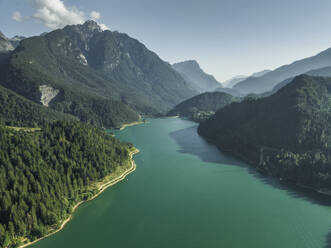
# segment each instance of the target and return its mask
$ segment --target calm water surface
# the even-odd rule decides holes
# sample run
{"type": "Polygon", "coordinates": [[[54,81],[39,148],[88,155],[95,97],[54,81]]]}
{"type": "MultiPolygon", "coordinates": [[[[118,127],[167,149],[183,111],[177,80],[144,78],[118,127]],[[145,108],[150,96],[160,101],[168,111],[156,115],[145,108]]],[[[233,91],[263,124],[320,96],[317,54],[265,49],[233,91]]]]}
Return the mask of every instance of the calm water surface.
{"type": "Polygon", "coordinates": [[[189,121],[169,118],[152,120],[146,124],[127,128],[122,131],[116,131],[116,136],[122,140],[131,142],[141,151],[135,157],[138,169],[125,180],[106,190],[100,197],[79,207],[72,220],[62,231],[32,246],[36,248],[71,248],[75,247],[86,248],[160,248],[164,247],[179,248],[189,247],[210,248],[315,248],[325,247],[328,233],[331,226],[331,205],[328,199],[280,185],[274,180],[260,177],[252,172],[245,164],[219,152],[215,147],[206,143],[196,132],[197,125],[189,121]]]}

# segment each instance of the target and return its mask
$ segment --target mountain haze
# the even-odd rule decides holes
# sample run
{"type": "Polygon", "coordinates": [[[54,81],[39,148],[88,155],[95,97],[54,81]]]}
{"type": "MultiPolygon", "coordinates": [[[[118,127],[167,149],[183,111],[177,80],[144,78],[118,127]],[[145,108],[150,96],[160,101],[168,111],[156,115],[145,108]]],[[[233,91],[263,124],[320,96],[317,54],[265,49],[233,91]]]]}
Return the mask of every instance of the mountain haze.
{"type": "Polygon", "coordinates": [[[224,82],[223,83],[224,86],[230,88],[231,88],[238,83],[248,78],[246,77],[248,76],[241,75],[237,75],[239,76],[235,76],[229,79],[224,82]]]}
{"type": "Polygon", "coordinates": [[[267,73],[260,77],[252,77],[238,83],[233,88],[244,94],[254,93],[259,94],[268,91],[272,90],[273,87],[284,80],[298,75],[303,74],[309,71],[321,68],[331,66],[331,48],[320,53],[315,56],[293,62],[292,64],[282,66],[272,71],[267,73]]]}
{"type": "Polygon", "coordinates": [[[241,75],[235,76],[230,79],[223,82],[223,85],[226,87],[231,88],[238,83],[245,80],[246,79],[250,77],[258,77],[262,76],[267,73],[271,71],[272,70],[264,70],[259,72],[253,73],[253,74],[249,76],[241,75]]]}
{"type": "Polygon", "coordinates": [[[221,86],[222,86],[221,83],[216,80],[213,76],[206,73],[200,68],[200,66],[197,61],[193,60],[188,60],[190,61],[186,61],[178,63],[173,64],[173,68],[182,75],[182,76],[190,85],[193,89],[201,93],[209,91],[212,91],[217,88],[221,86]]]}
{"type": "Polygon", "coordinates": [[[201,94],[184,101],[176,106],[170,111],[168,113],[169,116],[179,116],[188,118],[196,121],[200,121],[204,120],[209,117],[213,114],[219,109],[237,100],[238,99],[226,93],[218,92],[206,92],[201,94]]]}
{"type": "Polygon", "coordinates": [[[218,92],[222,92],[228,94],[229,94],[236,97],[240,97],[243,95],[240,92],[232,88],[220,87],[217,88],[213,91],[218,92]]]}
{"type": "MultiPolygon", "coordinates": [[[[314,76],[327,77],[331,77],[331,67],[323,67],[325,68],[321,68],[314,70],[309,71],[304,73],[305,75],[314,76]]],[[[287,85],[288,84],[295,78],[293,77],[286,79],[283,81],[277,84],[276,85],[273,89],[269,92],[264,93],[263,95],[270,95],[276,92],[287,85]]]]}

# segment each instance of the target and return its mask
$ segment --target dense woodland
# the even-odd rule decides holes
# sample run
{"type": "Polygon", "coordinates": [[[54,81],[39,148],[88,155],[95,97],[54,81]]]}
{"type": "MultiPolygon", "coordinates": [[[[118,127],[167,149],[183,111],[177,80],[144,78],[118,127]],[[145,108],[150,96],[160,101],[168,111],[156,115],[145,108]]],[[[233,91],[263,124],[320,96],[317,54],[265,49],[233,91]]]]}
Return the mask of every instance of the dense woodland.
{"type": "Polygon", "coordinates": [[[242,103],[234,103],[221,109],[207,121],[199,125],[199,133],[211,142],[216,144],[221,150],[228,151],[241,157],[255,166],[264,173],[287,179],[296,183],[316,188],[331,188],[331,82],[331,78],[314,77],[303,75],[297,77],[289,84],[270,97],[262,98],[246,98],[242,103]]]}
{"type": "Polygon", "coordinates": [[[170,65],[162,60],[138,41],[120,32],[103,31],[94,21],[88,21],[82,25],[73,25],[39,36],[24,39],[14,51],[6,51],[0,54],[0,214],[0,247],[10,247],[26,238],[33,240],[57,228],[61,222],[70,214],[74,205],[79,201],[88,198],[96,192],[95,183],[110,175],[115,175],[130,165],[129,152],[132,146],[118,141],[97,127],[120,127],[124,124],[141,120],[140,113],[147,115],[162,115],[177,103],[192,96],[197,93],[187,83],[170,65]],[[47,86],[57,94],[50,101],[48,107],[42,106],[40,86],[47,86]]]}
{"type": "Polygon", "coordinates": [[[7,125],[14,126],[21,126],[34,127],[40,125],[42,125],[47,122],[57,120],[78,120],[73,116],[69,115],[58,112],[52,109],[47,108],[39,104],[37,104],[19,95],[10,90],[0,86],[0,121],[7,125]]]}
{"type": "Polygon", "coordinates": [[[172,110],[168,112],[168,116],[179,116],[187,118],[199,122],[203,121],[207,119],[212,115],[219,109],[230,104],[231,103],[239,99],[228,94],[220,92],[206,92],[194,97],[184,101],[173,108],[172,110]]]}
{"type": "Polygon", "coordinates": [[[42,126],[40,131],[36,130],[26,131],[17,131],[0,125],[0,247],[6,247],[19,241],[24,237],[33,240],[46,234],[51,227],[56,228],[60,222],[70,214],[74,205],[81,200],[89,198],[97,189],[92,187],[94,182],[102,179],[114,171],[119,166],[126,166],[130,165],[129,152],[131,145],[122,143],[101,130],[78,122],[56,121],[42,126]]]}

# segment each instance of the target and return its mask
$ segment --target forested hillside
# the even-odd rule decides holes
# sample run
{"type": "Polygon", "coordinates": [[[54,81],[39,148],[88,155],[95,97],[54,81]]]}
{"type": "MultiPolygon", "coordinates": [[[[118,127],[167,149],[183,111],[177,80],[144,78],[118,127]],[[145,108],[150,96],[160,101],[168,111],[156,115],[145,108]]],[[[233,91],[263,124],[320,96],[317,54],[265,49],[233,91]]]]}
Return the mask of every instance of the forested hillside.
{"type": "Polygon", "coordinates": [[[179,116],[188,118],[199,122],[207,119],[219,109],[237,100],[238,99],[226,93],[216,92],[207,92],[194,97],[187,100],[181,103],[176,106],[172,110],[168,112],[168,116],[179,116]]]}
{"type": "Polygon", "coordinates": [[[70,215],[73,205],[82,200],[87,199],[98,191],[94,183],[119,170],[127,169],[131,164],[129,154],[131,145],[122,143],[99,129],[76,122],[58,121],[43,125],[40,131],[36,130],[30,132],[24,131],[16,131],[0,125],[0,247],[12,247],[13,244],[18,243],[26,236],[30,241],[38,238],[59,227],[60,223],[70,215]]]}
{"type": "Polygon", "coordinates": [[[211,142],[216,144],[222,150],[229,151],[245,159],[265,173],[290,180],[296,183],[317,188],[331,188],[331,104],[331,78],[313,77],[303,75],[297,77],[289,84],[270,97],[258,99],[249,98],[241,103],[235,103],[221,109],[210,119],[199,126],[199,133],[211,142]]]}
{"type": "Polygon", "coordinates": [[[222,87],[222,84],[215,79],[215,77],[203,71],[197,61],[193,60],[188,60],[190,61],[186,61],[178,63],[173,64],[173,68],[182,75],[183,78],[188,82],[190,86],[198,92],[201,93],[205,92],[212,91],[219,87],[222,87]]]}
{"type": "Polygon", "coordinates": [[[60,120],[78,120],[75,117],[67,114],[64,114],[35,103],[15,93],[10,90],[0,86],[0,121],[7,125],[16,126],[23,126],[32,127],[36,126],[41,125],[49,121],[60,120]]]}

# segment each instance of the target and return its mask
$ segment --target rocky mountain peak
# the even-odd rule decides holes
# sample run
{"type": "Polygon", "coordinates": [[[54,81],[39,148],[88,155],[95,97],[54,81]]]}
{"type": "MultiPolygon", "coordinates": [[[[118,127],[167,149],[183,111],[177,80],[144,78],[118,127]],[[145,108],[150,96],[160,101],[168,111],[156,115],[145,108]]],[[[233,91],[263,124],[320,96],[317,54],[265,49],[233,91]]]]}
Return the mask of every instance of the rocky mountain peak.
{"type": "Polygon", "coordinates": [[[95,21],[91,20],[87,20],[82,26],[84,31],[93,32],[97,31],[98,32],[102,32],[102,29],[101,28],[95,21]]]}
{"type": "Polygon", "coordinates": [[[0,31],[0,39],[7,39],[5,35],[0,31]]]}
{"type": "Polygon", "coordinates": [[[201,68],[199,64],[196,60],[188,60],[186,61],[173,64],[173,68],[182,75],[187,82],[189,82],[194,89],[201,93],[214,90],[217,88],[222,86],[220,82],[219,82],[211,75],[204,72],[201,68]]]}
{"type": "Polygon", "coordinates": [[[0,52],[6,52],[14,50],[14,47],[9,40],[4,34],[0,32],[0,52]]]}
{"type": "Polygon", "coordinates": [[[67,43],[67,49],[66,47],[67,53],[73,53],[76,55],[73,55],[79,59],[82,58],[82,63],[86,65],[85,56],[83,53],[90,51],[90,42],[92,38],[96,35],[101,33],[102,31],[101,27],[94,21],[93,20],[89,20],[82,24],[72,25],[70,25],[66,26],[63,30],[65,31],[70,38],[71,42],[67,43]],[[72,47],[75,46],[75,48],[72,47]]]}
{"type": "Polygon", "coordinates": [[[65,27],[64,30],[69,32],[70,33],[74,32],[75,33],[80,35],[82,40],[88,41],[86,40],[88,40],[96,34],[99,33],[103,32],[102,31],[101,27],[94,21],[93,20],[89,20],[84,23],[85,24],[70,25],[65,27]]]}
{"type": "Polygon", "coordinates": [[[181,65],[179,64],[185,65],[189,67],[196,68],[196,69],[199,68],[200,70],[200,66],[199,63],[195,60],[188,60],[186,61],[177,63],[177,65],[181,65]]]}

